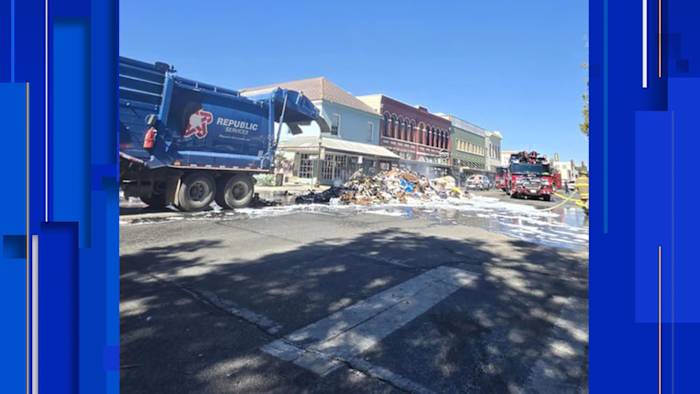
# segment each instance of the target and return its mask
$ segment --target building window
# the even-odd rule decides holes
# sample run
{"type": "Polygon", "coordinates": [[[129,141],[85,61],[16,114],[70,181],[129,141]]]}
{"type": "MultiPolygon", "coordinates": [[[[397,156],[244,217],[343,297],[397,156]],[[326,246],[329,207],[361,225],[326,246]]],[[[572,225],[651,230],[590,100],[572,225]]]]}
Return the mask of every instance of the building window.
{"type": "Polygon", "coordinates": [[[325,159],[320,161],[321,166],[320,177],[325,180],[330,180],[334,179],[334,166],[336,159],[336,155],[326,153],[325,159]]]}
{"type": "Polygon", "coordinates": [[[368,122],[368,142],[372,142],[373,141],[374,127],[373,128],[374,124],[372,122],[368,122]]]}
{"type": "Polygon", "coordinates": [[[313,178],[313,161],[309,158],[309,154],[300,154],[299,169],[298,174],[299,178],[313,178]]]}
{"type": "Polygon", "coordinates": [[[389,132],[391,125],[391,118],[389,117],[389,113],[385,113],[384,116],[384,128],[383,132],[386,137],[388,137],[390,136],[389,132]]]}
{"type": "Polygon", "coordinates": [[[339,134],[340,124],[341,119],[340,114],[335,113],[332,115],[331,134],[333,135],[337,135],[339,134]]]}

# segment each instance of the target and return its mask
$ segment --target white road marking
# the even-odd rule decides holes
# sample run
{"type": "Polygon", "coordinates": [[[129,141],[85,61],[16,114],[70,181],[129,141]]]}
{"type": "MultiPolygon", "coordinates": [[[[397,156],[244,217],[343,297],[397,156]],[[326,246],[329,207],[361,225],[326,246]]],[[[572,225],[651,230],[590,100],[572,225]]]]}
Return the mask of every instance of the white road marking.
{"type": "Polygon", "coordinates": [[[462,287],[473,286],[477,275],[463,270],[443,266],[428,271],[409,280],[350,306],[262,347],[261,350],[280,359],[290,362],[323,376],[345,364],[411,391],[430,392],[425,388],[383,368],[373,366],[358,356],[378,343],[393,332],[407,324],[462,287]]]}
{"type": "Polygon", "coordinates": [[[213,292],[209,291],[197,291],[183,285],[176,281],[169,279],[157,274],[151,273],[150,275],[155,279],[175,286],[187,293],[196,299],[200,301],[208,303],[233,315],[257,326],[266,332],[270,335],[276,335],[282,329],[282,325],[265,316],[259,314],[236,304],[231,301],[222,298],[213,292]]]}
{"type": "Polygon", "coordinates": [[[32,242],[31,244],[32,250],[31,256],[32,260],[31,275],[32,273],[32,283],[31,287],[32,295],[32,320],[31,331],[32,365],[31,369],[32,385],[32,393],[35,394],[39,392],[39,256],[39,235],[33,234],[31,238],[32,242]]]}
{"type": "Polygon", "coordinates": [[[282,325],[265,316],[252,311],[220,297],[214,293],[209,291],[201,291],[200,294],[210,303],[242,319],[257,325],[271,335],[277,334],[282,329],[282,325]]]}
{"type": "Polygon", "coordinates": [[[648,6],[647,4],[647,0],[642,0],[642,88],[646,89],[648,86],[648,72],[647,68],[648,60],[648,25],[647,10],[648,6]]]}

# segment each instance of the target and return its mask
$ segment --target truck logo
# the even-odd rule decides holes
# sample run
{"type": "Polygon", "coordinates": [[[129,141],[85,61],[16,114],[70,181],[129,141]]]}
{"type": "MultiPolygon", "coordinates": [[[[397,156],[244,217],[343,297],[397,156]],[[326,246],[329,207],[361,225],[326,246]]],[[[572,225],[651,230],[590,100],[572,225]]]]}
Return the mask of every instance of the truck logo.
{"type": "Polygon", "coordinates": [[[240,120],[231,119],[222,117],[218,117],[216,123],[219,126],[223,126],[224,132],[236,134],[244,136],[248,135],[251,131],[256,132],[260,126],[257,123],[240,120]]]}
{"type": "Polygon", "coordinates": [[[186,128],[184,132],[184,137],[188,137],[193,135],[200,139],[204,138],[208,133],[207,126],[213,122],[213,117],[212,113],[201,109],[191,115],[188,123],[186,128]]]}

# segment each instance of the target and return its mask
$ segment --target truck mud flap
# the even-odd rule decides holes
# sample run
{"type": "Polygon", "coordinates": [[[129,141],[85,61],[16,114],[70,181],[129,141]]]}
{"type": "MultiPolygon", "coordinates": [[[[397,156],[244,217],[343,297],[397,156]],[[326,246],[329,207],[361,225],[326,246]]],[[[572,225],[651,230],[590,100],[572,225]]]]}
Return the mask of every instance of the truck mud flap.
{"type": "Polygon", "coordinates": [[[166,204],[172,204],[178,206],[179,202],[178,197],[178,191],[180,187],[182,175],[185,175],[181,172],[168,176],[166,186],[166,191],[165,198],[166,204]]]}

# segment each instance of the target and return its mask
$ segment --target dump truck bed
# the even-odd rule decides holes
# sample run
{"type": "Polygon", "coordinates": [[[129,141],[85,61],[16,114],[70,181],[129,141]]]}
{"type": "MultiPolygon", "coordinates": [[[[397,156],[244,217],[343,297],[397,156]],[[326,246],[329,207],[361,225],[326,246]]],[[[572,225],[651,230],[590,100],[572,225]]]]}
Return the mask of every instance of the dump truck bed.
{"type": "Polygon", "coordinates": [[[319,114],[309,99],[297,92],[283,89],[275,89],[264,95],[252,98],[244,97],[234,90],[176,76],[174,68],[164,63],[149,63],[122,57],[119,65],[120,119],[120,151],[123,157],[139,161],[152,168],[167,167],[193,167],[264,172],[271,168],[275,146],[275,122],[283,122],[291,124],[308,123],[316,119],[319,114]],[[151,114],[157,117],[157,139],[153,150],[143,149],[143,140],[148,127],[145,119],[151,114]]]}

